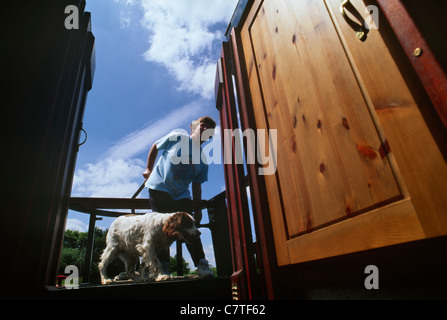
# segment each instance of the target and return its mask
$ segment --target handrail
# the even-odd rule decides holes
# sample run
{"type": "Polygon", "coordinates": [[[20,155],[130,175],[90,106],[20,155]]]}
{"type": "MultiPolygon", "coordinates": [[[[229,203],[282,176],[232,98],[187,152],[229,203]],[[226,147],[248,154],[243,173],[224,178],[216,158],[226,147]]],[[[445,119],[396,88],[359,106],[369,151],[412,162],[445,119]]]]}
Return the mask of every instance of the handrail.
{"type": "MultiPolygon", "coordinates": [[[[95,212],[99,215],[102,215],[110,217],[120,217],[118,216],[129,214],[129,212],[123,212],[99,210],[100,209],[129,209],[133,210],[138,209],[151,209],[150,203],[147,198],[110,198],[82,197],[71,197],[69,204],[69,209],[80,212],[91,214],[95,212]]],[[[202,200],[201,209],[206,209],[212,200],[202,200]]],[[[137,214],[145,214],[143,213],[139,213],[131,212],[137,214]]]]}
{"type": "Polygon", "coordinates": [[[89,214],[96,213],[99,215],[110,217],[118,217],[122,215],[129,214],[129,212],[122,212],[112,211],[98,210],[101,209],[151,209],[150,203],[148,199],[144,199],[140,198],[136,199],[130,198],[105,198],[83,197],[70,197],[69,208],[72,210],[89,214]]]}

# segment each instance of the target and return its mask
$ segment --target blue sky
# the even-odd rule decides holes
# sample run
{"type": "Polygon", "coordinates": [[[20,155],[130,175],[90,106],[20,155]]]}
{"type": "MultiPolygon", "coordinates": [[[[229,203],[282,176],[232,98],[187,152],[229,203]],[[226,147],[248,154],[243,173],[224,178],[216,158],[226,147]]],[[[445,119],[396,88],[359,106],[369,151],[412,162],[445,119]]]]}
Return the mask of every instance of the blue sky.
{"type": "MultiPolygon", "coordinates": [[[[147,154],[150,147],[156,140],[174,129],[188,130],[191,121],[205,115],[213,117],[219,125],[219,118],[214,101],[214,83],[216,64],[226,29],[238,0],[87,0],[86,10],[92,13],[92,30],[95,37],[96,65],[93,87],[88,96],[83,123],[89,139],[79,150],[72,192],[72,196],[93,197],[129,197],[136,191],[143,181],[142,173],[146,165],[147,154]]],[[[223,166],[219,164],[210,164],[208,181],[202,185],[203,199],[209,199],[224,190],[223,166]]],[[[88,215],[70,211],[67,222],[67,229],[87,231],[88,215]]],[[[209,231],[202,228],[202,239],[208,260],[215,266],[209,231]]],[[[106,218],[96,223],[99,228],[107,229],[113,219],[106,218]]],[[[192,264],[185,248],[185,259],[192,264]]],[[[220,143],[218,134],[212,143],[220,143]]],[[[143,197],[148,197],[146,189],[141,192],[143,197]]],[[[204,210],[204,223],[208,217],[204,210]]]]}

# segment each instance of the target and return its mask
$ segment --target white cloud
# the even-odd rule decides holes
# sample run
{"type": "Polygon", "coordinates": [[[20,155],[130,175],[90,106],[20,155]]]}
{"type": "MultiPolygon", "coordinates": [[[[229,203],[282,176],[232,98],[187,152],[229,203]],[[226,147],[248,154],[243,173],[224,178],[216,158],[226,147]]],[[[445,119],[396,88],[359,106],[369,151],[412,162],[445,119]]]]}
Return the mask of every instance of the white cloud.
{"type": "Polygon", "coordinates": [[[139,0],[143,11],[143,17],[141,21],[142,26],[150,32],[149,48],[144,54],[144,58],[148,61],[158,63],[166,67],[180,84],[179,89],[198,94],[205,98],[212,99],[217,58],[220,53],[220,43],[224,38],[224,28],[214,28],[218,23],[228,24],[238,0],[176,0],[139,0]]]}
{"type": "Polygon", "coordinates": [[[199,95],[206,99],[213,99],[216,63],[221,51],[221,43],[224,39],[224,33],[239,0],[114,0],[120,4],[119,22],[122,29],[131,29],[139,22],[141,27],[148,32],[148,49],[141,54],[147,61],[159,64],[166,68],[177,82],[177,89],[183,91],[199,95]]]}
{"type": "Polygon", "coordinates": [[[119,16],[120,22],[120,26],[122,29],[126,29],[130,28],[131,23],[131,19],[130,14],[131,13],[122,11],[120,13],[120,18],[119,16]]]}
{"type": "Polygon", "coordinates": [[[153,123],[148,124],[146,127],[135,131],[129,134],[116,143],[105,153],[104,157],[114,159],[118,158],[123,159],[130,159],[142,152],[147,152],[153,143],[164,135],[177,128],[184,127],[186,123],[200,117],[207,107],[207,105],[204,101],[198,100],[177,109],[176,109],[153,123]]]}
{"type": "Polygon", "coordinates": [[[97,162],[87,164],[82,168],[77,168],[74,178],[73,185],[72,196],[77,197],[131,197],[139,187],[143,181],[142,173],[146,167],[146,157],[151,145],[158,139],[164,135],[175,129],[180,128],[188,129],[189,122],[202,115],[207,106],[204,101],[199,100],[174,110],[152,123],[141,129],[132,132],[117,142],[102,155],[97,162]],[[143,153],[144,162],[141,158],[143,153]]]}
{"type": "Polygon", "coordinates": [[[70,230],[82,232],[86,232],[88,228],[88,227],[85,223],[78,219],[70,218],[68,218],[66,224],[66,230],[70,230]]]}
{"type": "Polygon", "coordinates": [[[205,258],[208,260],[209,264],[215,267],[216,265],[216,263],[214,253],[214,248],[212,243],[209,244],[205,246],[204,244],[204,248],[205,258]]]}
{"type": "Polygon", "coordinates": [[[77,197],[131,197],[143,181],[142,173],[145,167],[145,163],[140,159],[121,159],[107,158],[94,163],[87,164],[84,168],[76,170],[73,183],[72,196],[77,197]]]}
{"type": "Polygon", "coordinates": [[[115,2],[118,2],[122,1],[127,5],[132,5],[138,0],[115,0],[115,2]]]}

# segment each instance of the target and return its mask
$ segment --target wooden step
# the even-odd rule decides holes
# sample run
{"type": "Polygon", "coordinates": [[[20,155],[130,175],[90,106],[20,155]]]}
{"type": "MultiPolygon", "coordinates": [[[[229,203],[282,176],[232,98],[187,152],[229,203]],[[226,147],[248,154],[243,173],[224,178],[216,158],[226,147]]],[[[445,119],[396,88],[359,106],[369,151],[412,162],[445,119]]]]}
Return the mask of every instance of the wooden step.
{"type": "Polygon", "coordinates": [[[231,300],[231,286],[229,277],[217,277],[208,279],[192,278],[183,277],[185,278],[176,278],[171,280],[155,282],[129,282],[115,283],[107,285],[89,284],[81,284],[78,289],[71,289],[51,287],[47,287],[49,299],[147,299],[170,300],[231,300]]]}

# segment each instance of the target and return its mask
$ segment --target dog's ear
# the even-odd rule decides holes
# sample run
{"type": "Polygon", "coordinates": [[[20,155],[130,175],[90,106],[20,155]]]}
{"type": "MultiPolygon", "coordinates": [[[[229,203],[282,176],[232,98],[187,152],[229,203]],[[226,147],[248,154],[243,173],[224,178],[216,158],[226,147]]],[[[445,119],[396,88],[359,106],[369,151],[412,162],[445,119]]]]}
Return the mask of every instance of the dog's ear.
{"type": "Polygon", "coordinates": [[[177,237],[180,232],[181,227],[181,223],[182,217],[181,213],[177,212],[168,219],[163,227],[162,231],[163,231],[168,238],[173,238],[177,237]]]}
{"type": "Polygon", "coordinates": [[[180,214],[181,215],[181,219],[180,228],[183,229],[188,229],[193,227],[194,225],[194,221],[192,217],[188,214],[185,212],[179,212],[176,214],[180,214]]]}
{"type": "Polygon", "coordinates": [[[194,221],[192,217],[188,214],[185,212],[177,212],[168,219],[162,230],[166,235],[169,238],[173,238],[177,237],[182,230],[188,229],[193,227],[194,225],[194,221]]]}

